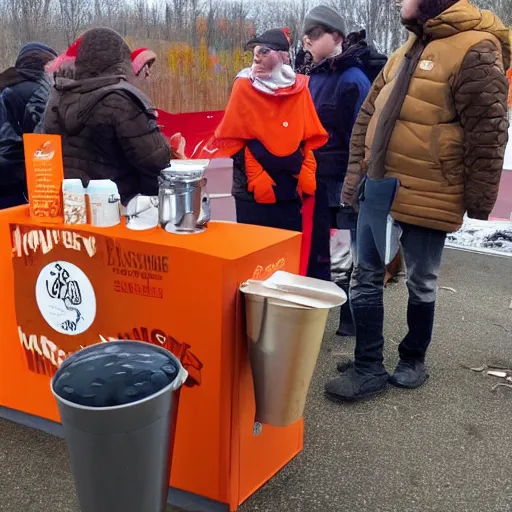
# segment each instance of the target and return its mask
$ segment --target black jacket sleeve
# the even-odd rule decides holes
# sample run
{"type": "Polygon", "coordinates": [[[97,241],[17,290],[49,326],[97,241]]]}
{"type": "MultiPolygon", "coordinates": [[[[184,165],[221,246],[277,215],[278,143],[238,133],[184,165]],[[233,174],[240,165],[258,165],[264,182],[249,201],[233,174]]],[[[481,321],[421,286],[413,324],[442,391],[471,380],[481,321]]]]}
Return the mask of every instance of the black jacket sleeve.
{"type": "Polygon", "coordinates": [[[39,82],[38,81],[38,86],[28,100],[24,110],[23,120],[21,125],[23,133],[31,133],[35,132],[37,126],[41,121],[44,116],[45,111],[48,100],[50,89],[50,83],[46,77],[39,82]]]}

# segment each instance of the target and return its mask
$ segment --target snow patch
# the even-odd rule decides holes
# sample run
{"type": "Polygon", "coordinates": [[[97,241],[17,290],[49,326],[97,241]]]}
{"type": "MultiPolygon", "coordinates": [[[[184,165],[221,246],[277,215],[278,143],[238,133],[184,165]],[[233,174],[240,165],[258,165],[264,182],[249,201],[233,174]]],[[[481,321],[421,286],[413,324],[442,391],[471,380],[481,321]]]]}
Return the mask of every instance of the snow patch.
{"type": "Polygon", "coordinates": [[[512,222],[499,220],[484,221],[471,219],[465,217],[463,227],[457,232],[448,234],[447,241],[447,246],[452,247],[478,251],[490,252],[512,256],[512,222]]]}

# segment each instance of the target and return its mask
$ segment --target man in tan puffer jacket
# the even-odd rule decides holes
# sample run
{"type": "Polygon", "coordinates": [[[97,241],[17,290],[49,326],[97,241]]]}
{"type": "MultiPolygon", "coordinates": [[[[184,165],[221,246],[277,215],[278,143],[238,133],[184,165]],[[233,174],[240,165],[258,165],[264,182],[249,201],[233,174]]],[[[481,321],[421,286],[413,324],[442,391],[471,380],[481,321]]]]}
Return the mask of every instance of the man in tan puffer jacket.
{"type": "Polygon", "coordinates": [[[393,177],[400,185],[389,213],[402,229],[401,243],[407,268],[409,299],[407,317],[409,330],[399,347],[400,362],[390,378],[383,365],[383,309],[382,292],[385,268],[373,241],[358,231],[357,263],[351,288],[352,309],[356,326],[356,345],[354,365],[344,366],[342,375],[326,383],[327,396],[341,400],[356,400],[384,391],[388,381],[400,387],[416,388],[426,381],[425,355],[432,336],[438,272],[447,232],[459,230],[466,212],[470,218],[487,219],[497,198],[508,129],[507,112],[508,82],[504,73],[510,62],[509,31],[493,13],[480,10],[466,0],[403,0],[401,16],[410,33],[408,42],[392,56],[374,84],[361,110],[353,130],[348,170],[342,193],[342,202],[355,207],[370,185],[393,177]]]}

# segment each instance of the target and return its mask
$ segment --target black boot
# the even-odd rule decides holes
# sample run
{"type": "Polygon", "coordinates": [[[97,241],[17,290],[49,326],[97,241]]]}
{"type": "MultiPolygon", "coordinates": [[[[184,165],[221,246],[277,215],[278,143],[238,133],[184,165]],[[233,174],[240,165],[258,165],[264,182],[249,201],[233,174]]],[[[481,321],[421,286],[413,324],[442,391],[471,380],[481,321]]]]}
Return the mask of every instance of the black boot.
{"type": "Polygon", "coordinates": [[[356,339],[355,358],[353,366],[348,365],[342,374],[326,383],[325,390],[328,397],[338,401],[357,401],[377,394],[385,390],[389,376],[383,365],[383,350],[384,340],[382,330],[383,330],[384,310],[383,306],[353,306],[352,310],[356,329],[356,339]]]}
{"type": "Polygon", "coordinates": [[[389,377],[389,382],[395,386],[404,388],[413,389],[419,387],[424,384],[428,377],[428,374],[424,362],[416,360],[402,360],[401,358],[392,376],[389,377]]]}
{"type": "Polygon", "coordinates": [[[337,370],[340,374],[345,372],[350,368],[354,366],[354,364],[353,360],[349,359],[345,359],[337,363],[337,370]]]}
{"type": "Polygon", "coordinates": [[[424,361],[426,352],[432,338],[435,309],[435,302],[429,303],[413,304],[409,302],[407,314],[407,319],[409,331],[401,343],[399,347],[400,360],[396,368],[394,373],[390,378],[390,383],[396,386],[407,388],[416,388],[422,385],[427,380],[428,376],[424,361]]]}
{"type": "Polygon", "coordinates": [[[344,291],[347,296],[347,301],[341,306],[340,311],[340,317],[339,326],[336,335],[343,337],[351,337],[355,336],[355,327],[350,304],[350,297],[349,282],[338,282],[337,285],[344,291]]]}

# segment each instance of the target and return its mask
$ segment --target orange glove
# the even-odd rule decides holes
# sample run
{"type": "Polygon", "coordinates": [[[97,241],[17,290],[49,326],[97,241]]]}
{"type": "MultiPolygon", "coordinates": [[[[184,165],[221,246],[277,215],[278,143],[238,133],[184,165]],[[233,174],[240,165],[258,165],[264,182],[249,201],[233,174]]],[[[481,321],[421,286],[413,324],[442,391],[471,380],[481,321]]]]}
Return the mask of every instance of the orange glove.
{"type": "Polygon", "coordinates": [[[316,161],[312,150],[308,149],[304,149],[304,158],[301,170],[298,176],[298,182],[297,191],[302,199],[306,196],[313,196],[316,189],[316,161]]]}
{"type": "Polygon", "coordinates": [[[276,203],[275,194],[273,188],[276,184],[255,158],[247,147],[245,149],[245,167],[248,183],[248,190],[253,193],[256,202],[263,204],[271,204],[276,203]]]}

